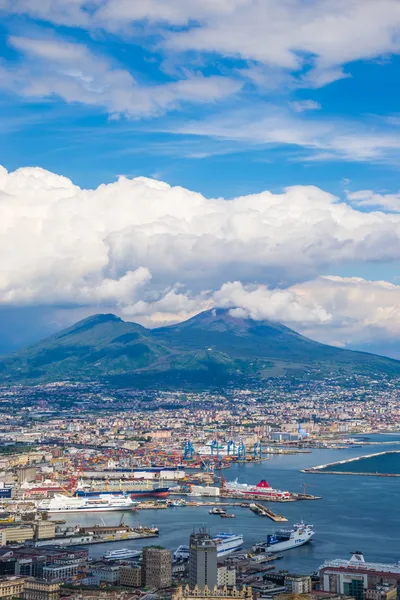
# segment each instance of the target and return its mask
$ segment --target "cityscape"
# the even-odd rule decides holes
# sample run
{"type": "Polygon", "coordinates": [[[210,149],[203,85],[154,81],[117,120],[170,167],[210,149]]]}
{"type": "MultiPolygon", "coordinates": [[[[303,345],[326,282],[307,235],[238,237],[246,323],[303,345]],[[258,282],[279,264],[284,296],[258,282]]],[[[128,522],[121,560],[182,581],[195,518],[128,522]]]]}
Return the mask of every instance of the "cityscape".
{"type": "Polygon", "coordinates": [[[0,600],[400,600],[400,109],[400,0],[0,0],[0,600]]]}
{"type": "MultiPolygon", "coordinates": [[[[0,524],[0,581],[3,597],[21,594],[28,598],[213,598],[285,598],[289,593],[317,598],[385,600],[395,598],[400,580],[400,564],[377,561],[380,553],[366,545],[364,552],[349,545],[344,556],[331,547],[327,555],[323,555],[325,528],[331,517],[325,504],[338,475],[342,480],[364,472],[360,465],[365,461],[395,458],[400,451],[400,436],[396,436],[400,410],[397,381],[357,378],[352,382],[333,381],[291,385],[282,380],[254,389],[222,389],[212,392],[112,389],[95,382],[5,386],[1,389],[0,524]],[[313,475],[315,466],[336,474],[313,475]],[[297,482],[289,470],[295,459],[297,482]],[[315,547],[315,554],[303,554],[307,547],[315,547]]],[[[400,473],[396,464],[391,473],[383,463],[365,477],[391,476],[396,483],[400,473]]]]}

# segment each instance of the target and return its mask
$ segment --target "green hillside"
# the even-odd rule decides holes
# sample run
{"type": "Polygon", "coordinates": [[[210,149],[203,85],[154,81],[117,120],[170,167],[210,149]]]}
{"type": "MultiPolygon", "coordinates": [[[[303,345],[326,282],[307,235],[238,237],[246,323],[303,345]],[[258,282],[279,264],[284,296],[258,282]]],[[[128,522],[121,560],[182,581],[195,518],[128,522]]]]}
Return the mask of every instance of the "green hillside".
{"type": "Polygon", "coordinates": [[[204,387],[241,381],[257,383],[264,378],[290,376],[319,378],[357,373],[373,375],[400,375],[400,362],[386,357],[336,348],[313,341],[278,323],[238,318],[225,309],[212,309],[176,325],[150,330],[132,322],[125,322],[111,314],[90,317],[55,335],[3,359],[0,363],[0,377],[3,382],[12,381],[36,382],[86,378],[108,380],[113,384],[145,387],[194,385],[204,387]]]}

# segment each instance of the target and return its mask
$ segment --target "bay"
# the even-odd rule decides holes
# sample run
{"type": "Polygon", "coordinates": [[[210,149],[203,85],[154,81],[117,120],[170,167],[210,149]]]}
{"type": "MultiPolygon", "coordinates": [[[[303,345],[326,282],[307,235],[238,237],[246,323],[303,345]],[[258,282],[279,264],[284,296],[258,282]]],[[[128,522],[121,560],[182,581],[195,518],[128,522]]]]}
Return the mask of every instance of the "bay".
{"type": "MultiPolygon", "coordinates": [[[[282,569],[298,573],[309,573],[316,570],[325,559],[349,557],[351,552],[358,551],[364,552],[366,560],[390,563],[400,560],[400,549],[398,541],[400,530],[400,513],[398,509],[398,498],[400,494],[400,478],[384,478],[369,476],[310,474],[299,472],[304,468],[380,451],[400,449],[400,435],[369,437],[378,445],[344,449],[317,449],[308,454],[284,455],[273,455],[269,461],[252,464],[237,464],[224,471],[225,478],[231,480],[236,478],[243,483],[256,484],[263,478],[273,487],[301,493],[304,482],[308,485],[307,492],[314,495],[323,496],[321,500],[286,503],[270,503],[271,509],[288,517],[287,527],[300,520],[313,524],[316,533],[311,543],[283,553],[283,559],[275,563],[277,570],[282,569]]],[[[243,533],[246,547],[263,540],[277,528],[277,524],[239,507],[234,509],[237,518],[227,521],[208,513],[209,508],[183,507],[164,510],[147,510],[124,514],[124,521],[128,524],[157,525],[161,534],[156,542],[172,550],[181,544],[187,544],[192,530],[204,525],[213,534],[224,531],[243,533]]],[[[66,515],[67,524],[87,525],[100,522],[101,516],[106,524],[117,524],[121,516],[119,512],[109,513],[87,513],[76,515],[66,515]]],[[[156,543],[154,539],[90,545],[90,557],[97,558],[112,548],[131,547],[139,548],[156,543]]]]}

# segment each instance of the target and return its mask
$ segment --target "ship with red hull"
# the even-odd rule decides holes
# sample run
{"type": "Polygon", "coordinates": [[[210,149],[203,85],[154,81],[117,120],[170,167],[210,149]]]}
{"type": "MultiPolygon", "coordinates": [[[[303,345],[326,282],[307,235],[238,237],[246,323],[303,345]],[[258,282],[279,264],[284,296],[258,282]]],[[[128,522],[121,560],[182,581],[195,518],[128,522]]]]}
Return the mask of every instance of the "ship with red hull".
{"type": "Polygon", "coordinates": [[[225,482],[223,488],[224,493],[225,493],[237,496],[254,497],[255,499],[266,500],[292,501],[293,499],[289,491],[284,491],[272,488],[266,480],[262,480],[256,485],[252,485],[239,483],[237,479],[230,482],[225,482]]]}

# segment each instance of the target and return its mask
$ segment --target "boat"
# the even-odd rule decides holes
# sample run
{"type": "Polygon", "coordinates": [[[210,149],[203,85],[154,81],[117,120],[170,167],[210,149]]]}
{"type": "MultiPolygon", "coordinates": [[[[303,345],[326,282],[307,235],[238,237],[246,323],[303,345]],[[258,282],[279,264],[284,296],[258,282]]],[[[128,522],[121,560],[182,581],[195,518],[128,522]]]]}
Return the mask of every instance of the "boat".
{"type": "Polygon", "coordinates": [[[178,561],[182,561],[189,560],[190,551],[189,550],[189,546],[185,545],[180,545],[175,551],[173,554],[173,559],[175,562],[178,561]]]}
{"type": "Polygon", "coordinates": [[[312,525],[305,524],[303,521],[293,525],[292,529],[281,529],[274,533],[267,536],[267,540],[265,542],[259,543],[253,546],[253,550],[255,553],[262,552],[278,552],[291,549],[306,544],[311,540],[315,533],[312,525]]]}
{"type": "MultiPolygon", "coordinates": [[[[242,548],[243,544],[243,535],[231,533],[221,533],[212,538],[216,544],[217,548],[217,558],[225,556],[242,548]]],[[[189,560],[190,553],[189,546],[185,545],[180,545],[174,553],[173,555],[174,561],[185,560],[189,560]]]]}
{"type": "Polygon", "coordinates": [[[168,498],[170,487],[162,486],[149,480],[141,479],[129,480],[105,481],[93,481],[89,484],[80,483],[76,489],[74,495],[78,497],[88,497],[102,495],[110,495],[118,493],[128,495],[132,498],[143,497],[168,498]]]}
{"type": "Polygon", "coordinates": [[[213,508],[209,510],[209,514],[223,515],[226,514],[226,510],[223,508],[213,507],[215,508],[213,508]]]}
{"type": "Polygon", "coordinates": [[[237,479],[236,480],[224,483],[224,491],[233,494],[247,496],[252,496],[259,499],[290,501],[292,499],[289,491],[284,491],[272,488],[266,480],[261,480],[256,486],[252,485],[239,483],[237,479]]]}
{"type": "Polygon", "coordinates": [[[235,514],[231,513],[224,513],[220,514],[221,518],[236,518],[235,514]]]}
{"type": "Polygon", "coordinates": [[[216,542],[217,548],[217,557],[225,556],[242,548],[243,544],[243,535],[241,534],[228,533],[220,532],[212,539],[216,542]]]}
{"type": "Polygon", "coordinates": [[[141,551],[127,548],[120,548],[122,549],[113,550],[105,553],[102,558],[106,560],[122,560],[135,558],[139,558],[142,553],[141,551]]]}
{"type": "Polygon", "coordinates": [[[56,494],[53,498],[40,501],[37,505],[38,511],[43,511],[51,513],[68,512],[96,512],[124,510],[130,509],[136,504],[128,495],[120,494],[108,495],[102,494],[86,498],[72,497],[56,494]]]}

